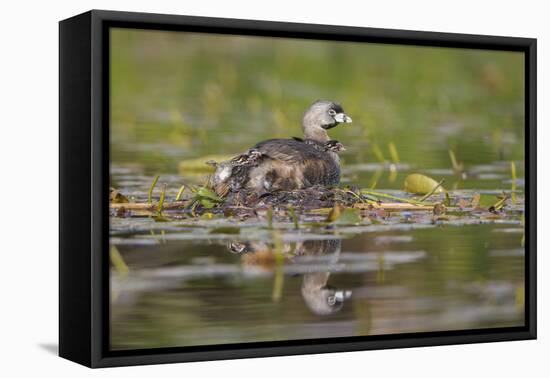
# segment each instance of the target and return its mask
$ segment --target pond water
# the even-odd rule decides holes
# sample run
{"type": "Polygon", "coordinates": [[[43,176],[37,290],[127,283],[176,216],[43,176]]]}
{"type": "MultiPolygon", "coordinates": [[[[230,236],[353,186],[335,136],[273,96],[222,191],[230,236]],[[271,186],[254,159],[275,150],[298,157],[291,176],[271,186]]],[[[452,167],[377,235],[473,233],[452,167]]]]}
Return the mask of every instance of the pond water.
{"type": "MultiPolygon", "coordinates": [[[[326,217],[304,213],[299,215],[299,230],[290,219],[278,218],[269,228],[265,215],[241,219],[210,213],[195,217],[177,210],[164,212],[167,221],[159,222],[149,215],[138,212],[119,215],[113,210],[111,220],[111,347],[115,350],[315,338],[520,326],[524,323],[524,299],[523,196],[518,194],[515,204],[510,203],[503,212],[497,214],[480,210],[435,218],[431,211],[387,213],[381,217],[366,213],[360,222],[320,225],[313,222],[326,217]],[[123,270],[113,257],[113,253],[123,261],[123,270]]],[[[123,193],[137,202],[147,202],[147,187],[153,178],[130,168],[113,168],[113,181],[124,187],[123,193]]],[[[470,198],[476,193],[495,198],[498,190],[459,190],[451,192],[453,197],[470,198]]],[[[167,201],[173,201],[180,177],[166,175],[158,181],[168,184],[167,201]]],[[[498,172],[501,164],[497,163],[492,170],[498,172]]],[[[360,171],[360,175],[371,175],[370,171],[360,171]]],[[[385,191],[402,196],[400,191],[385,191]]],[[[160,197],[158,188],[153,197],[160,197]]]]}
{"type": "Polygon", "coordinates": [[[388,231],[370,231],[350,236],[344,231],[309,239],[305,233],[285,234],[290,242],[283,242],[283,250],[291,256],[282,266],[277,265],[269,254],[272,247],[269,240],[235,240],[233,235],[218,235],[214,238],[189,238],[189,233],[156,230],[152,233],[112,240],[129,268],[127,276],[112,271],[111,343],[112,349],[126,349],[350,336],[511,326],[524,325],[524,252],[520,242],[523,229],[517,225],[488,224],[456,227],[432,226],[414,227],[388,231]],[[245,249],[239,254],[234,253],[235,247],[245,249]]]}

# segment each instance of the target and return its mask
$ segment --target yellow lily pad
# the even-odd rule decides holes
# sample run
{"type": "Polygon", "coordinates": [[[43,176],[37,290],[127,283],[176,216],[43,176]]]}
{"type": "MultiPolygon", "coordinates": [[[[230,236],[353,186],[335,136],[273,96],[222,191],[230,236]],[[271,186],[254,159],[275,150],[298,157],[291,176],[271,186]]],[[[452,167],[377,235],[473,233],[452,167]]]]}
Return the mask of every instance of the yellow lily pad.
{"type": "Polygon", "coordinates": [[[437,187],[438,186],[440,184],[433,179],[427,176],[420,174],[415,173],[410,175],[405,178],[404,185],[404,190],[410,193],[419,194],[427,194],[433,191],[436,186],[437,188],[434,193],[440,193],[444,191],[444,190],[441,186],[437,187]]]}

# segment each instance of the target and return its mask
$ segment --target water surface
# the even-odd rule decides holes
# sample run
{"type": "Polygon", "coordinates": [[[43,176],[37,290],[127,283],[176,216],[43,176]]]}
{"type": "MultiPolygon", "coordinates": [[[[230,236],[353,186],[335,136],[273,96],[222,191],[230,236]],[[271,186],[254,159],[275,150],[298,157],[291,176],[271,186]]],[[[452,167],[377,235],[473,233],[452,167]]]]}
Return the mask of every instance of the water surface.
{"type": "Polygon", "coordinates": [[[164,237],[155,231],[155,244],[141,242],[121,244],[117,247],[131,270],[124,278],[112,271],[112,349],[127,349],[351,336],[515,326],[523,325],[524,252],[520,245],[521,227],[506,225],[475,225],[456,227],[430,227],[401,231],[365,233],[341,239],[306,240],[284,243],[285,251],[292,251],[292,258],[279,268],[264,253],[272,248],[266,240],[249,241],[243,254],[233,254],[228,247],[231,242],[240,243],[229,236],[216,240],[178,240],[164,237]]]}

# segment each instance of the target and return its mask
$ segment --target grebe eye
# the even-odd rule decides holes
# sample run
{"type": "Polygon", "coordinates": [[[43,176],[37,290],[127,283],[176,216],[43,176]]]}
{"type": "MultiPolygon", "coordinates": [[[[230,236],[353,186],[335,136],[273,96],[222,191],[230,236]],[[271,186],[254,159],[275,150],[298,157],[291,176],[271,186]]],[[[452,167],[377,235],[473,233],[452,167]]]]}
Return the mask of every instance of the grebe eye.
{"type": "Polygon", "coordinates": [[[330,109],[328,113],[330,113],[328,114],[332,116],[336,115],[336,111],[334,109],[330,109]]]}

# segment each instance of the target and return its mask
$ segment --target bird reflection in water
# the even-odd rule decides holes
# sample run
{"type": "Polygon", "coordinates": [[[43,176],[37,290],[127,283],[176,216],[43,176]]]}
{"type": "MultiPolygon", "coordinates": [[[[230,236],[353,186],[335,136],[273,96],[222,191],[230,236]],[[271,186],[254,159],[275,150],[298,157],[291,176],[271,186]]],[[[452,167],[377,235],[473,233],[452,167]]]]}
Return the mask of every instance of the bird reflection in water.
{"type": "MultiPolygon", "coordinates": [[[[341,239],[332,239],[330,240],[310,240],[291,243],[287,242],[282,244],[282,251],[286,264],[297,264],[311,257],[316,262],[322,263],[322,269],[318,263],[304,269],[301,293],[307,307],[316,315],[328,315],[333,314],[341,310],[345,301],[351,297],[351,291],[332,287],[329,283],[332,268],[338,261],[341,248],[341,239]]],[[[241,254],[244,265],[258,265],[266,267],[273,267],[275,259],[275,252],[272,244],[259,241],[234,241],[228,244],[228,248],[232,253],[241,254]]]]}

